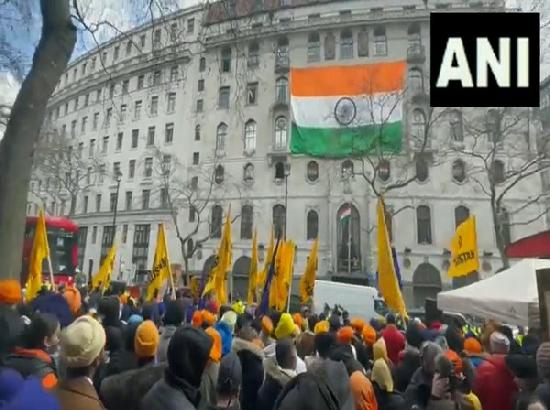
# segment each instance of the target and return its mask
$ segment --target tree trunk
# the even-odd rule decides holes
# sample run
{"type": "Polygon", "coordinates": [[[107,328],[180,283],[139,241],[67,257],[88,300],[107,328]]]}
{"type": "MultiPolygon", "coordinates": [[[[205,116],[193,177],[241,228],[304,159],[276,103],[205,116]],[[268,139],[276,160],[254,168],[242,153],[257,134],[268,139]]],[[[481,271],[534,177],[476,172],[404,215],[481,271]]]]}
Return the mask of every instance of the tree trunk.
{"type": "Polygon", "coordinates": [[[70,208],[69,215],[69,216],[73,217],[76,213],[77,195],[75,194],[71,194],[70,208]]]}
{"type": "Polygon", "coordinates": [[[506,246],[503,239],[502,234],[502,230],[501,221],[498,216],[497,209],[496,205],[492,204],[492,211],[494,230],[497,248],[498,250],[502,265],[502,269],[506,269],[510,267],[509,260],[506,255],[505,248],[506,246]]]}
{"type": "Polygon", "coordinates": [[[22,247],[25,225],[25,216],[28,186],[31,174],[34,146],[38,139],[40,130],[44,119],[47,103],[68,63],[76,42],[76,29],[71,22],[69,0],[40,0],[43,23],[42,35],[33,57],[33,66],[23,82],[12,109],[9,121],[3,139],[0,144],[0,259],[2,263],[0,278],[18,278],[21,270],[22,254],[22,247]]]}

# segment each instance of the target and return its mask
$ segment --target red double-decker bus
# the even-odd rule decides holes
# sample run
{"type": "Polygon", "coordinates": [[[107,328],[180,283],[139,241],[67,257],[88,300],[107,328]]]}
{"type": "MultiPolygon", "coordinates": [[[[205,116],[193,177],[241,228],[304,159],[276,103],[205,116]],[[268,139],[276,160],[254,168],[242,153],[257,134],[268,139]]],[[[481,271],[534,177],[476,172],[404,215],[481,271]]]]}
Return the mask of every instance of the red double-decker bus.
{"type": "MultiPolygon", "coordinates": [[[[50,216],[46,216],[45,220],[55,284],[58,285],[63,284],[72,285],[74,282],[78,258],[78,227],[76,223],[69,219],[62,217],[50,216]]],[[[29,215],[26,219],[25,237],[23,247],[23,264],[21,278],[22,284],[25,284],[27,277],[29,260],[32,249],[34,234],[38,217],[29,215]]],[[[49,280],[49,269],[47,261],[44,259],[43,268],[43,276],[44,280],[49,280]]]]}

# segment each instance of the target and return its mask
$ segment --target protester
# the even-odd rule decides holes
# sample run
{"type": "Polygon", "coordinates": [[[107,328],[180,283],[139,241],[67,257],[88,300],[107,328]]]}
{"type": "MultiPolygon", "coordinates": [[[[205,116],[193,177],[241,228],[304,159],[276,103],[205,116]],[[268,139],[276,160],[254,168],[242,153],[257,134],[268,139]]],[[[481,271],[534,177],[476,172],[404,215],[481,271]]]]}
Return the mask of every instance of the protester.
{"type": "Polygon", "coordinates": [[[416,406],[420,408],[426,408],[428,404],[431,394],[433,380],[436,368],[436,359],[442,352],[440,346],[432,342],[426,342],[421,349],[421,356],[422,360],[421,367],[416,370],[412,377],[410,382],[405,391],[404,398],[407,406],[411,407],[416,406]]]}
{"type": "Polygon", "coordinates": [[[243,410],[254,410],[258,407],[256,406],[258,391],[262,384],[264,373],[263,365],[264,351],[261,347],[261,340],[258,339],[254,329],[248,326],[244,326],[233,340],[232,351],[238,355],[242,369],[242,388],[240,396],[240,404],[243,410]]]}
{"type": "Polygon", "coordinates": [[[228,310],[221,316],[220,321],[213,327],[218,331],[221,336],[222,342],[222,356],[224,356],[230,352],[231,350],[234,327],[236,323],[237,316],[235,312],[228,310]]]}
{"type": "Polygon", "coordinates": [[[217,405],[216,384],[217,384],[220,362],[222,354],[222,342],[221,335],[212,327],[205,329],[205,333],[209,335],[212,340],[212,346],[209,355],[209,360],[203,373],[200,387],[201,401],[199,405],[199,409],[206,409],[215,407],[217,405]]]}
{"type": "Polygon", "coordinates": [[[217,405],[210,409],[215,410],[241,410],[242,408],[239,397],[241,389],[243,371],[239,357],[235,353],[231,352],[229,354],[223,357],[220,363],[219,372],[216,389],[217,399],[217,405]]]}
{"type": "Polygon", "coordinates": [[[396,316],[390,313],[386,317],[387,325],[380,335],[384,338],[389,358],[394,365],[398,365],[398,361],[399,353],[405,348],[406,342],[405,336],[397,329],[396,324],[396,316]]]}
{"type": "Polygon", "coordinates": [[[66,378],[61,380],[54,391],[60,405],[61,410],[103,410],[104,408],[100,401],[91,381],[103,358],[103,353],[106,342],[106,336],[103,327],[93,318],[89,316],[81,316],[65,329],[61,336],[61,360],[66,369],[66,378]]]}
{"type": "Polygon", "coordinates": [[[304,361],[307,356],[313,356],[315,349],[314,340],[315,336],[314,329],[318,321],[317,315],[311,315],[307,321],[307,327],[298,337],[296,341],[297,351],[299,357],[304,361]]]}
{"type": "Polygon", "coordinates": [[[401,410],[404,405],[404,400],[398,393],[394,391],[394,384],[390,369],[387,363],[383,358],[376,359],[373,365],[371,377],[378,410],[401,410]]]}
{"type": "Polygon", "coordinates": [[[505,361],[508,368],[510,369],[514,376],[514,380],[518,389],[518,393],[514,400],[514,410],[527,410],[530,398],[533,396],[538,385],[537,364],[535,358],[519,354],[515,354],[506,356],[505,361]]]}
{"type": "Polygon", "coordinates": [[[200,400],[200,387],[202,375],[208,362],[212,344],[212,340],[204,331],[182,324],[176,331],[169,342],[167,353],[168,366],[163,379],[158,381],[142,400],[141,409],[146,410],[196,410],[200,400]]]}
{"type": "Polygon", "coordinates": [[[270,317],[266,315],[264,315],[261,320],[261,323],[262,331],[260,336],[263,343],[266,347],[270,345],[275,343],[275,341],[272,337],[274,329],[273,323],[270,317]]]}
{"type": "Polygon", "coordinates": [[[177,328],[184,320],[184,316],[185,312],[183,307],[179,301],[169,301],[166,305],[166,311],[163,320],[164,324],[157,353],[157,359],[160,364],[166,362],[166,352],[170,340],[177,328]]]}
{"type": "Polygon", "coordinates": [[[536,397],[548,397],[550,400],[550,342],[543,342],[539,347],[536,354],[537,371],[539,379],[541,382],[536,389],[536,397]]]}
{"type": "Polygon", "coordinates": [[[485,356],[487,356],[483,354],[483,349],[481,344],[475,337],[471,336],[464,340],[463,350],[463,354],[468,357],[473,367],[476,368],[483,362],[485,356]]]}

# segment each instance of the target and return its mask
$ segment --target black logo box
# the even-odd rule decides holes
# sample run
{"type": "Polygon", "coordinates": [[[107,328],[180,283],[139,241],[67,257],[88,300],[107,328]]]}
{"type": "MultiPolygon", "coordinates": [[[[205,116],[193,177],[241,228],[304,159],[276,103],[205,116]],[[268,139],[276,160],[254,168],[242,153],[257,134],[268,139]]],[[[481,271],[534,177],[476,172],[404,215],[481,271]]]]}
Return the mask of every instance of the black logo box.
{"type": "Polygon", "coordinates": [[[539,13],[521,13],[517,12],[503,13],[475,12],[467,13],[443,13],[435,12],[430,14],[430,106],[435,107],[451,107],[455,106],[472,107],[539,107],[540,59],[539,39],[540,35],[539,20],[539,13]],[[486,37],[499,57],[499,38],[510,37],[510,60],[511,80],[510,87],[504,88],[499,87],[490,68],[488,68],[488,86],[484,88],[476,88],[476,40],[481,37],[486,37]],[[459,81],[450,81],[447,88],[437,88],[436,85],[447,42],[450,37],[461,37],[474,83],[474,88],[463,88],[459,81]],[[517,37],[527,37],[529,41],[529,86],[524,88],[518,88],[516,84],[517,70],[517,57],[516,41],[517,37]]]}

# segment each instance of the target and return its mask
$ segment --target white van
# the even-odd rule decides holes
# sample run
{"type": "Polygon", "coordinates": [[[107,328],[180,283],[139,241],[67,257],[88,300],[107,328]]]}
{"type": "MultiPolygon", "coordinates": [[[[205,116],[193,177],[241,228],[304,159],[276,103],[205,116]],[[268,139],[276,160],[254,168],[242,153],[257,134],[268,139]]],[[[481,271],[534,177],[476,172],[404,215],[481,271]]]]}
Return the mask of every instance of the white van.
{"type": "Polygon", "coordinates": [[[313,306],[316,314],[323,313],[326,304],[332,309],[336,305],[341,305],[343,309],[349,312],[350,318],[357,317],[369,321],[373,318],[379,318],[384,316],[388,311],[387,307],[384,300],[378,296],[377,288],[322,280],[316,280],[314,289],[313,306]]]}

